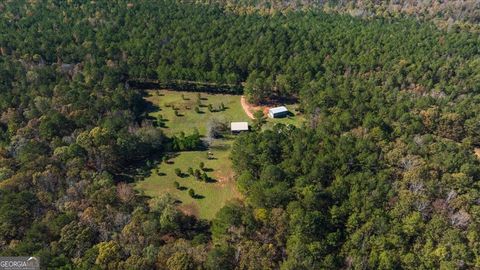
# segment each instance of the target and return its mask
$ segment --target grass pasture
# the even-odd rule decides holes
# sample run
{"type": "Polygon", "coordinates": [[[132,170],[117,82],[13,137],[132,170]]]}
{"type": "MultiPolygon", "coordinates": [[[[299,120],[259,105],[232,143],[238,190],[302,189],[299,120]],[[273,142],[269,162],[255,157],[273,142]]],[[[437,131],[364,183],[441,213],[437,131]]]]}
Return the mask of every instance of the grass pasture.
{"type": "MultiPolygon", "coordinates": [[[[233,139],[230,135],[223,139],[214,140],[207,151],[192,151],[175,153],[168,163],[163,162],[151,171],[150,176],[137,183],[136,188],[142,191],[147,195],[154,197],[169,193],[181,202],[178,207],[185,212],[206,219],[212,219],[220,208],[228,201],[240,197],[240,193],[237,191],[229,155],[233,139]],[[204,162],[207,175],[213,179],[207,183],[196,180],[194,176],[188,174],[188,168],[199,169],[200,162],[204,162]],[[187,193],[191,187],[198,196],[194,199],[187,193]],[[183,172],[182,177],[176,176],[175,171],[176,167],[183,172]],[[174,182],[180,183],[180,190],[175,187],[174,182]],[[211,153],[212,159],[208,159],[207,152],[211,153]]],[[[191,134],[196,127],[201,135],[205,135],[208,120],[213,117],[227,122],[234,121],[249,121],[248,117],[242,109],[239,96],[221,94],[215,95],[204,93],[200,94],[201,101],[200,114],[194,111],[198,105],[198,93],[161,90],[151,90],[146,99],[159,109],[149,114],[155,118],[161,113],[166,125],[163,129],[166,134],[171,136],[180,133],[191,134]],[[210,112],[208,108],[209,103],[215,109],[219,108],[222,102],[225,107],[224,111],[210,112]],[[173,106],[177,109],[178,113],[176,116],[173,106]]]]}
{"type": "MultiPolygon", "coordinates": [[[[163,162],[151,171],[149,176],[135,185],[137,189],[152,197],[157,197],[169,193],[180,201],[179,208],[186,213],[205,219],[212,219],[221,207],[229,200],[241,198],[241,194],[237,191],[231,163],[229,157],[230,151],[235,135],[228,135],[223,139],[214,140],[207,151],[195,151],[174,153],[167,163],[163,162]],[[194,176],[188,174],[188,168],[198,169],[201,162],[205,163],[206,174],[214,180],[209,182],[197,181],[194,176]],[[193,189],[198,196],[192,198],[189,194],[189,189],[193,189]],[[175,172],[177,168],[181,170],[182,176],[177,176],[175,172]],[[179,183],[180,187],[176,189],[175,182],[179,183]],[[208,159],[208,151],[213,158],[208,159]]],[[[150,102],[156,110],[150,113],[151,117],[156,118],[161,114],[165,126],[163,130],[169,136],[178,135],[181,131],[188,135],[197,129],[203,137],[206,133],[208,121],[213,117],[228,123],[235,121],[251,121],[242,108],[240,96],[221,94],[214,94],[190,92],[161,90],[150,90],[145,100],[150,102]],[[212,107],[213,111],[208,110],[209,103],[212,107]],[[220,110],[222,102],[225,109],[220,110]],[[194,111],[197,106],[199,111],[194,111]]],[[[270,128],[276,123],[292,124],[299,126],[304,119],[300,116],[292,116],[287,118],[267,119],[264,129],[270,128]]],[[[295,112],[296,105],[290,105],[286,107],[295,112]]]]}
{"type": "Polygon", "coordinates": [[[241,197],[236,188],[231,167],[231,162],[228,157],[231,144],[230,140],[224,141],[215,141],[210,150],[214,159],[207,159],[207,152],[203,151],[180,152],[177,156],[172,158],[169,163],[161,163],[158,167],[159,175],[153,169],[150,177],[138,183],[137,188],[144,191],[147,196],[156,197],[166,193],[170,193],[182,203],[178,206],[186,213],[191,214],[206,219],[212,219],[220,208],[229,200],[241,197]],[[194,176],[188,174],[188,168],[198,169],[200,162],[204,162],[207,175],[212,178],[212,182],[207,183],[196,180],[194,176]],[[189,196],[188,191],[191,187],[199,197],[195,199],[189,196]],[[180,168],[183,174],[181,178],[175,174],[175,168],[180,168]],[[174,185],[175,181],[179,182],[181,188],[177,189],[174,185]]]}
{"type": "Polygon", "coordinates": [[[194,128],[198,129],[201,135],[205,134],[208,120],[213,117],[226,121],[249,121],[248,117],[244,112],[240,102],[240,97],[235,95],[201,93],[161,90],[152,90],[146,99],[160,109],[150,115],[156,118],[160,113],[165,120],[166,127],[163,131],[168,135],[175,135],[182,131],[187,134],[192,133],[194,128]],[[225,107],[224,111],[210,112],[208,108],[209,103],[216,110],[223,102],[225,107]],[[195,107],[199,107],[200,113],[195,112],[195,107]],[[175,115],[174,106],[178,112],[178,116],[175,115]],[[198,96],[200,93],[200,104],[198,104],[198,96]]]}

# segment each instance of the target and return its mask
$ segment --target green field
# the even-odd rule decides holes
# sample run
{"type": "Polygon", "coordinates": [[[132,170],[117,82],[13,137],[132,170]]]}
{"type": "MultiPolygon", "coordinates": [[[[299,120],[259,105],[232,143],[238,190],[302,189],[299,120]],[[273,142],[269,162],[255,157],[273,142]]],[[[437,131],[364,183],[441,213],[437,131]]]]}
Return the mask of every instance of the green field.
{"type": "Polygon", "coordinates": [[[208,120],[214,117],[224,121],[249,121],[248,117],[244,112],[240,104],[240,97],[235,95],[214,94],[200,93],[201,101],[200,113],[196,113],[194,108],[198,106],[198,93],[190,92],[160,90],[158,91],[149,91],[149,95],[146,99],[154,105],[159,107],[159,111],[151,113],[151,116],[156,117],[160,114],[169,121],[165,123],[167,127],[164,130],[167,135],[173,135],[183,131],[187,134],[192,133],[195,127],[199,130],[200,134],[205,135],[208,120]],[[218,108],[222,102],[225,106],[226,110],[217,112],[210,112],[207,105],[211,104],[213,108],[218,108]],[[167,107],[172,104],[177,109],[180,116],[176,116],[173,107],[167,107]]]}
{"type": "Polygon", "coordinates": [[[236,188],[231,167],[231,162],[228,157],[232,140],[215,141],[209,151],[211,152],[214,159],[207,160],[207,152],[203,151],[181,152],[175,157],[171,159],[172,164],[163,163],[158,166],[159,174],[153,169],[150,177],[138,183],[137,188],[144,191],[146,195],[154,197],[159,196],[168,192],[181,201],[180,209],[187,213],[207,219],[213,218],[218,210],[229,200],[241,197],[236,188]],[[189,167],[195,169],[199,168],[200,162],[204,162],[205,166],[208,170],[207,174],[214,179],[214,182],[207,183],[196,180],[192,175],[179,177],[174,173],[175,168],[179,168],[186,174],[189,167]],[[201,198],[195,199],[189,196],[188,191],[192,187],[201,198]],[[179,182],[183,190],[176,189],[174,185],[175,181],[179,182]]]}
{"type": "MultiPolygon", "coordinates": [[[[185,212],[206,219],[212,219],[216,213],[227,201],[241,197],[236,187],[229,157],[231,146],[233,142],[233,137],[229,135],[224,139],[214,140],[207,151],[196,151],[175,153],[175,157],[171,158],[169,163],[161,163],[156,169],[152,170],[150,176],[137,184],[137,189],[152,197],[160,196],[166,193],[170,193],[181,202],[179,208],[185,212]],[[188,168],[198,169],[200,162],[204,162],[208,176],[214,180],[208,183],[198,181],[191,175],[180,177],[175,174],[175,169],[179,168],[186,175],[188,168]],[[195,199],[189,196],[188,191],[191,187],[199,197],[195,199]],[[175,180],[180,183],[181,189],[177,189],[174,185],[175,180]],[[207,159],[207,152],[211,152],[212,159],[207,159]]],[[[194,112],[198,104],[198,93],[161,90],[148,91],[146,99],[159,109],[149,115],[156,118],[160,113],[165,120],[166,118],[164,132],[169,136],[183,132],[190,135],[196,127],[201,135],[205,135],[208,121],[213,117],[226,122],[237,121],[249,121],[248,117],[241,108],[239,96],[219,94],[215,95],[200,93],[201,102],[200,113],[194,112]],[[210,103],[215,109],[219,107],[222,102],[226,110],[211,113],[207,107],[210,103]],[[177,109],[179,116],[176,116],[172,105],[177,109]]]]}
{"type": "MultiPolygon", "coordinates": [[[[206,219],[212,219],[221,207],[229,200],[241,198],[241,194],[237,191],[230,159],[229,160],[230,149],[234,139],[234,135],[227,135],[224,139],[214,140],[207,151],[195,151],[175,153],[168,163],[163,162],[153,169],[149,177],[137,183],[136,188],[151,197],[157,197],[169,193],[181,202],[179,208],[186,213],[206,219]],[[214,180],[207,183],[196,180],[194,176],[187,175],[188,168],[198,169],[200,162],[204,162],[208,176],[214,180]],[[193,199],[188,193],[191,187],[199,197],[193,199]],[[175,174],[176,167],[185,174],[180,177],[175,174]],[[174,182],[180,183],[180,190],[175,187],[174,182]],[[211,153],[212,159],[208,159],[207,152],[211,153]]],[[[196,128],[202,136],[206,134],[208,119],[215,118],[225,122],[238,121],[251,121],[241,107],[240,96],[218,94],[214,95],[205,93],[200,93],[200,113],[195,112],[195,107],[199,107],[199,98],[198,93],[190,92],[159,90],[150,90],[146,99],[157,109],[149,114],[156,119],[160,113],[166,126],[162,129],[169,137],[180,133],[191,134],[196,128]],[[223,102],[225,109],[214,112],[210,112],[208,108],[209,103],[215,109],[220,107],[223,102]],[[178,111],[177,116],[173,107],[178,111]]],[[[268,119],[264,128],[269,128],[276,123],[281,123],[299,125],[302,120],[299,116],[279,119],[268,119]]],[[[294,112],[294,105],[288,107],[294,112]]]]}

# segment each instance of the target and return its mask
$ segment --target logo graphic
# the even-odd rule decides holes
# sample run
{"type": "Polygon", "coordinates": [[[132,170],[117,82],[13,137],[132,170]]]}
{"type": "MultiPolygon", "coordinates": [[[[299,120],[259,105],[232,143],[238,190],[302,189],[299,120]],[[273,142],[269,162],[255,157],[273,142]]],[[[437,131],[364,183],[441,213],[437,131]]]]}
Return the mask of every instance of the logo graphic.
{"type": "Polygon", "coordinates": [[[40,268],[40,262],[38,258],[34,257],[0,257],[0,270],[39,270],[40,268]]]}

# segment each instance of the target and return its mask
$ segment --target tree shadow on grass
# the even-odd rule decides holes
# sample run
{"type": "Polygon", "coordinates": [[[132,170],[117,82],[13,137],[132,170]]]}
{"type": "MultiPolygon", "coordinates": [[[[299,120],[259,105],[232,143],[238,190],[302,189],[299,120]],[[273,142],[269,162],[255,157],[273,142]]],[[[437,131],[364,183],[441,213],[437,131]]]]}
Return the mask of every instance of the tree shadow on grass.
{"type": "Polygon", "coordinates": [[[156,112],[161,111],[161,109],[158,105],[154,105],[154,104],[148,101],[144,100],[143,103],[143,109],[145,114],[148,115],[148,113],[156,112]]]}
{"type": "Polygon", "coordinates": [[[207,183],[216,183],[219,181],[213,178],[209,178],[206,182],[207,183]]]}
{"type": "Polygon", "coordinates": [[[175,153],[169,152],[171,153],[164,154],[168,157],[167,158],[164,162],[169,165],[175,164],[174,159],[179,156],[180,153],[174,152],[175,153]]]}
{"type": "Polygon", "coordinates": [[[218,112],[224,112],[230,109],[230,107],[225,106],[223,109],[221,108],[215,111],[218,112]]]}
{"type": "Polygon", "coordinates": [[[166,124],[166,122],[169,120],[162,120],[161,124],[160,122],[159,124],[156,120],[154,123],[155,128],[156,127],[163,128],[169,128],[166,124]]]}
{"type": "Polygon", "coordinates": [[[227,144],[217,144],[219,145],[214,145],[209,147],[214,150],[225,151],[231,148],[231,146],[227,144]]]}
{"type": "Polygon", "coordinates": [[[215,170],[212,168],[206,168],[206,167],[202,169],[204,172],[211,172],[215,170]]]}
{"type": "MultiPolygon", "coordinates": [[[[147,115],[152,112],[159,111],[160,108],[156,105],[151,102],[148,101],[144,98],[142,98],[142,100],[141,102],[143,103],[141,107],[142,108],[144,113],[147,115]]],[[[145,97],[149,96],[149,94],[148,92],[143,90],[139,90],[142,97],[145,97]]]]}
{"type": "MultiPolygon", "coordinates": [[[[156,174],[156,170],[153,170],[161,163],[161,159],[164,155],[164,153],[160,153],[156,154],[155,153],[150,156],[146,158],[139,160],[135,160],[125,164],[120,168],[119,168],[117,172],[113,172],[114,181],[117,183],[122,182],[132,183],[146,178],[156,174]]],[[[158,174],[161,176],[161,173],[158,174]]]]}
{"type": "Polygon", "coordinates": [[[125,174],[116,174],[112,177],[114,177],[114,181],[117,183],[120,182],[133,183],[137,181],[136,177],[131,175],[125,174]]]}
{"type": "Polygon", "coordinates": [[[183,191],[187,190],[189,188],[185,186],[181,186],[177,188],[178,190],[183,191]]]}
{"type": "Polygon", "coordinates": [[[150,115],[146,115],[145,118],[145,119],[153,122],[156,123],[156,118],[150,115]]]}
{"type": "Polygon", "coordinates": [[[165,154],[170,158],[175,158],[179,156],[181,154],[177,152],[169,152],[165,154]]]}
{"type": "Polygon", "coordinates": [[[177,199],[175,199],[174,204],[178,205],[184,202],[180,201],[182,200],[177,199]]]}
{"type": "Polygon", "coordinates": [[[199,194],[195,194],[192,198],[197,199],[203,199],[206,197],[204,196],[199,194]]]}

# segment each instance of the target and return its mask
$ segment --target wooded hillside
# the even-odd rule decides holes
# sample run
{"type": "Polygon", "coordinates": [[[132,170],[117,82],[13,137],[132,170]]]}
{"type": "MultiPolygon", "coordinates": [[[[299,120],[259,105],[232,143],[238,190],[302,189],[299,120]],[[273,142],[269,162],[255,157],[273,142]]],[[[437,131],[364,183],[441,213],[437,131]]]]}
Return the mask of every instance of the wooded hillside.
{"type": "Polygon", "coordinates": [[[479,161],[473,151],[480,146],[480,41],[478,35],[470,32],[440,30],[432,24],[409,18],[361,18],[312,10],[264,16],[261,12],[237,13],[222,5],[189,4],[172,1],[127,2],[123,1],[11,1],[0,4],[0,255],[37,255],[46,267],[54,269],[398,269],[479,268],[479,161]],[[168,83],[183,81],[232,85],[243,90],[252,103],[260,103],[287,98],[297,98],[308,122],[301,128],[279,125],[268,131],[255,131],[238,137],[231,155],[244,201],[225,206],[211,223],[182,214],[169,194],[150,203],[129,184],[142,179],[167,151],[173,151],[176,145],[199,145],[199,136],[169,137],[147,117],[149,109],[140,90],[131,87],[127,81],[147,79],[168,83]]]}

